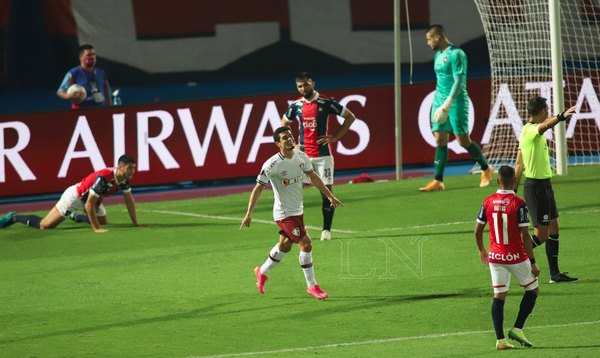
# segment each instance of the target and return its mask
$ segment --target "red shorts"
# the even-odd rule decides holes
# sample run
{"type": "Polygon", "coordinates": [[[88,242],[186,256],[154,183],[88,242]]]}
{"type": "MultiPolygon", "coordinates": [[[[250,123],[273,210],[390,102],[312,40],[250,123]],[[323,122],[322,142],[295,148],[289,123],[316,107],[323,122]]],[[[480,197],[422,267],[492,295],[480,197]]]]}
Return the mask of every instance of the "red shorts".
{"type": "Polygon", "coordinates": [[[287,217],[281,220],[276,221],[281,230],[279,232],[280,234],[285,236],[294,242],[297,243],[305,236],[307,235],[304,225],[303,220],[303,214],[298,216],[293,216],[287,217]]]}

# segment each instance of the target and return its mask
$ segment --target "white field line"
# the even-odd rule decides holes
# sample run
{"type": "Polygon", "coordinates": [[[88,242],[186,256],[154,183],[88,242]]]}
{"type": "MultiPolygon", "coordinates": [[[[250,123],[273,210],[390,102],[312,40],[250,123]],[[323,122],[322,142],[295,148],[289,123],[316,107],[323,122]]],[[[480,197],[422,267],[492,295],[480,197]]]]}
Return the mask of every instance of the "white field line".
{"type": "MultiPolygon", "coordinates": [[[[476,331],[469,331],[442,333],[414,336],[405,336],[390,338],[359,341],[337,343],[314,346],[301,347],[267,351],[245,352],[233,353],[205,356],[195,356],[192,358],[211,358],[234,357],[257,355],[277,354],[293,352],[298,352],[343,347],[365,345],[374,345],[412,340],[429,340],[439,338],[493,333],[493,330],[480,330],[476,331]]],[[[526,330],[570,327],[599,324],[600,320],[595,321],[579,322],[563,324],[546,325],[526,327],[526,330]]]]}
{"type": "MultiPolygon", "coordinates": [[[[471,221],[461,221],[441,223],[408,226],[402,227],[395,227],[364,230],[353,230],[337,229],[333,228],[331,231],[336,233],[349,234],[357,234],[373,232],[399,231],[404,230],[418,229],[435,227],[450,226],[468,224],[474,224],[475,218],[471,221]]],[[[139,209],[136,211],[174,215],[177,216],[184,216],[211,219],[241,222],[243,218],[225,216],[202,214],[178,211],[158,210],[153,210],[139,209]]],[[[561,214],[581,214],[598,213],[600,210],[592,209],[593,210],[569,211],[561,212],[561,214]]],[[[252,219],[252,223],[257,223],[275,225],[274,221],[270,220],[252,219]]],[[[306,228],[313,230],[321,230],[321,227],[311,226],[306,226],[306,228]]]]}

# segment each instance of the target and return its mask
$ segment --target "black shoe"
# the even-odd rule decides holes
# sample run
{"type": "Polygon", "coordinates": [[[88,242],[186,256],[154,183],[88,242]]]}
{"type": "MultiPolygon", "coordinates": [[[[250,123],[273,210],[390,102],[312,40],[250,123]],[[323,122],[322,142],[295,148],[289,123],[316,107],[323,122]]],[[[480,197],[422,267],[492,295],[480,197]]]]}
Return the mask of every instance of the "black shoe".
{"type": "Polygon", "coordinates": [[[571,277],[565,272],[562,273],[559,273],[555,275],[551,275],[551,277],[549,283],[569,282],[576,281],[579,279],[575,277],[571,277]]]}

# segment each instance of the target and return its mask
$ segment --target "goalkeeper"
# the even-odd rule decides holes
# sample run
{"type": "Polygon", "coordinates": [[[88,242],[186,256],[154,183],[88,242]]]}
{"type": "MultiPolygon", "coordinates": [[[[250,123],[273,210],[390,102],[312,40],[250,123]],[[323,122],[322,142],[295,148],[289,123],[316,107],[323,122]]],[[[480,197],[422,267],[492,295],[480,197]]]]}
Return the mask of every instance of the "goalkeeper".
{"type": "Polygon", "coordinates": [[[427,44],[432,50],[436,51],[434,57],[434,70],[436,74],[436,88],[431,115],[432,130],[436,140],[435,163],[435,175],[433,180],[419,190],[426,192],[444,190],[443,177],[446,164],[448,160],[448,144],[450,132],[453,132],[461,146],[466,149],[473,159],[481,166],[482,172],[480,187],[489,186],[493,172],[493,169],[487,162],[479,146],[470,140],[468,124],[468,111],[469,105],[466,87],[467,59],[465,53],[455,45],[450,43],[441,25],[432,25],[426,33],[427,44]]]}

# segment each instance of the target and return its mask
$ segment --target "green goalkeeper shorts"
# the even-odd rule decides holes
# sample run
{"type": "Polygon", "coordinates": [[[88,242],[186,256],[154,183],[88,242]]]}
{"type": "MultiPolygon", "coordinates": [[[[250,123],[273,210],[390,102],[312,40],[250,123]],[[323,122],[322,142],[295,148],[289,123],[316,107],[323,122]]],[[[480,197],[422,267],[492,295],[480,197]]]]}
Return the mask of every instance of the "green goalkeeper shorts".
{"type": "Polygon", "coordinates": [[[468,111],[468,100],[466,97],[465,100],[458,100],[453,103],[450,109],[447,121],[442,124],[435,122],[433,118],[435,112],[439,106],[433,107],[431,114],[431,124],[432,132],[436,132],[440,131],[447,132],[451,132],[457,135],[469,135],[468,120],[469,116],[468,111]]]}

